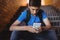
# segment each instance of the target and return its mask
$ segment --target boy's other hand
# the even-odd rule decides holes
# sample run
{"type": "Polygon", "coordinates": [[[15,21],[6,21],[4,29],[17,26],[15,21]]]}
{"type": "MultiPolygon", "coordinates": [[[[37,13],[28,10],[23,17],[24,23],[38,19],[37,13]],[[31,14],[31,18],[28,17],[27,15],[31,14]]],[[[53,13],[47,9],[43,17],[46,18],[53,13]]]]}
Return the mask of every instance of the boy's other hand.
{"type": "Polygon", "coordinates": [[[39,31],[35,29],[31,26],[29,26],[28,28],[27,26],[27,31],[31,32],[32,33],[38,33],[39,31]]]}

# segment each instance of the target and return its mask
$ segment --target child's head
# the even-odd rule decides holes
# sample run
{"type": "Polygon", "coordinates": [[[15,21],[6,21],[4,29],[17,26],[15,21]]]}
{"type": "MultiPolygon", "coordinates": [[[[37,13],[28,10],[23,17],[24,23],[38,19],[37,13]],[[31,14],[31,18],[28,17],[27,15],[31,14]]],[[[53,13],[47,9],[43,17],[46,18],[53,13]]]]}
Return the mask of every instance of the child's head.
{"type": "Polygon", "coordinates": [[[29,0],[29,6],[40,7],[41,5],[41,0],[29,0]]]}
{"type": "Polygon", "coordinates": [[[32,14],[35,15],[40,9],[41,4],[41,0],[29,0],[29,6],[28,6],[32,14]]]}

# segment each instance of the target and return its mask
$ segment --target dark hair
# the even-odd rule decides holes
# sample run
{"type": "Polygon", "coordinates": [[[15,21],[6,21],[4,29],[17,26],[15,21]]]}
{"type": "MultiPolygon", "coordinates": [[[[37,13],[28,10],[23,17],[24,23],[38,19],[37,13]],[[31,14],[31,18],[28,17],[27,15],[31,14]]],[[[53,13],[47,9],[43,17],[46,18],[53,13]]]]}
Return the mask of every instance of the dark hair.
{"type": "Polygon", "coordinates": [[[41,0],[29,0],[29,6],[33,6],[40,7],[41,5],[41,0]]]}

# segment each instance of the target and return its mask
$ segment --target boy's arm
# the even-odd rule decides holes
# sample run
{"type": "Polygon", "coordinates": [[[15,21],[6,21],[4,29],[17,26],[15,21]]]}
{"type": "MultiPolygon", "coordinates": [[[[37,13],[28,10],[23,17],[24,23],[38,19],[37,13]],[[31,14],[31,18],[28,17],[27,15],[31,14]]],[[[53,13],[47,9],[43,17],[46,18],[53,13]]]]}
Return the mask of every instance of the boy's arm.
{"type": "Polygon", "coordinates": [[[46,26],[41,28],[44,30],[48,30],[51,29],[51,24],[49,20],[47,19],[49,18],[45,18],[44,20],[43,18],[43,22],[44,22],[46,26]]]}
{"type": "Polygon", "coordinates": [[[21,26],[21,27],[17,25],[21,23],[21,22],[17,20],[11,25],[9,30],[11,31],[16,30],[26,30],[27,28],[26,27],[28,26],[23,26],[25,27],[21,26]]]}
{"type": "Polygon", "coordinates": [[[21,24],[21,22],[17,20],[11,25],[10,30],[11,31],[15,30],[18,31],[28,31],[32,33],[38,33],[37,29],[36,31],[32,26],[17,26],[20,22],[21,24]]]}

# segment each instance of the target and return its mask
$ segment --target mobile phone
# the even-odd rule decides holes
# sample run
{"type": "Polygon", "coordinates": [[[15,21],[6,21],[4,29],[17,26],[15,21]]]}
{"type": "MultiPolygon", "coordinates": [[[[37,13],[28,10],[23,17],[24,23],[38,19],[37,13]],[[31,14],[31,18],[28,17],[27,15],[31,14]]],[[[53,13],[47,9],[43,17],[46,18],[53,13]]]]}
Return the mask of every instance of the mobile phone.
{"type": "Polygon", "coordinates": [[[33,23],[33,28],[38,29],[41,25],[41,23],[33,23]]]}

